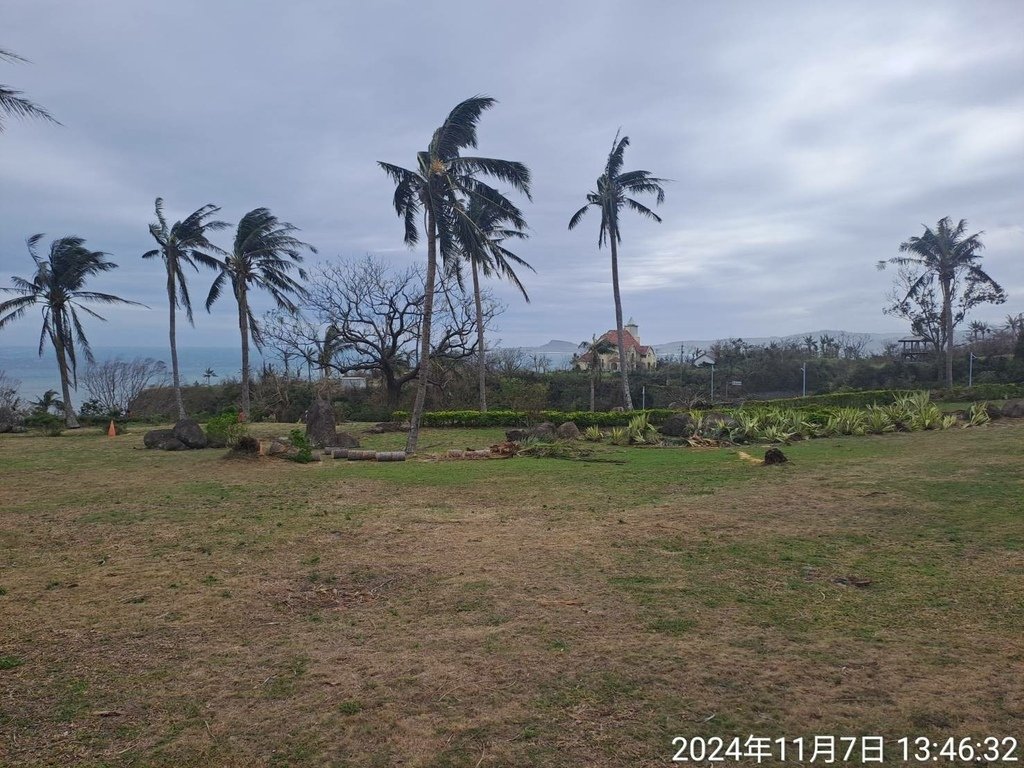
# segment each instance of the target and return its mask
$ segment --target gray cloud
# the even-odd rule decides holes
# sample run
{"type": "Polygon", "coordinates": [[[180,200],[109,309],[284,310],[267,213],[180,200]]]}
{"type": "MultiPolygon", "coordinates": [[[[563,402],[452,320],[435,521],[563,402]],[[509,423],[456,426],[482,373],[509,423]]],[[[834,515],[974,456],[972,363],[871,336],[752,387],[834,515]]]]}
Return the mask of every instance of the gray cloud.
{"type": "MultiPolygon", "coordinates": [[[[905,238],[947,213],[986,233],[988,267],[1012,294],[1008,307],[981,311],[994,317],[1024,309],[1024,42],[1024,8],[1017,2],[630,4],[602,2],[445,3],[443,15],[434,4],[297,2],[147,3],[117,0],[92,5],[38,0],[6,7],[1,44],[33,60],[33,65],[0,67],[0,79],[23,89],[66,124],[12,123],[0,140],[0,281],[30,271],[22,240],[32,232],[79,233],[122,265],[103,287],[148,303],[154,310],[111,310],[109,327],[91,331],[111,343],[163,343],[161,276],[138,256],[146,249],[153,197],[163,195],[173,216],[215,201],[231,221],[260,204],[299,226],[327,259],[373,252],[405,261],[423,256],[405,249],[378,158],[408,165],[454,102],[484,92],[501,101],[481,122],[481,153],[525,161],[535,173],[535,201],[526,207],[533,237],[519,250],[538,270],[527,277],[530,306],[503,285],[496,292],[510,305],[498,332],[507,344],[537,344],[552,338],[580,340],[613,325],[608,254],[597,249],[596,218],[570,234],[565,225],[598,174],[617,128],[632,137],[627,163],[672,178],[661,224],[627,219],[621,263],[625,310],[641,323],[646,341],[787,333],[821,327],[898,331],[880,312],[890,276],[873,268],[905,238]]],[[[234,322],[227,303],[185,333],[184,344],[234,344],[234,322]]],[[[4,335],[3,343],[34,343],[37,330],[27,321],[4,335]]],[[[203,296],[210,275],[194,279],[194,294],[203,296]]]]}

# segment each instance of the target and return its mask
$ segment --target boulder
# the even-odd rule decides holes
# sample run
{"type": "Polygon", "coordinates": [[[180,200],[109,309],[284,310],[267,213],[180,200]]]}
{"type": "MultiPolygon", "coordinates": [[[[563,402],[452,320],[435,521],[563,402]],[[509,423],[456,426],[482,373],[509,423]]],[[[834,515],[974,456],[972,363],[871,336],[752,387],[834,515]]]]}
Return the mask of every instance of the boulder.
{"type": "Polygon", "coordinates": [[[346,432],[340,432],[335,435],[335,439],[330,446],[332,448],[360,448],[360,442],[358,438],[351,434],[346,432]]]}
{"type": "Polygon", "coordinates": [[[408,432],[411,428],[411,424],[407,422],[387,421],[389,422],[380,422],[364,431],[373,434],[378,434],[394,432],[408,432]]]}
{"type": "Polygon", "coordinates": [[[208,443],[208,438],[197,421],[190,419],[182,419],[175,423],[173,430],[173,436],[188,448],[193,449],[201,449],[207,447],[208,443]]]}
{"type": "Polygon", "coordinates": [[[673,437],[688,437],[693,434],[696,425],[691,415],[687,413],[671,415],[659,429],[660,433],[666,436],[673,437]]]}
{"type": "Polygon", "coordinates": [[[162,441],[156,446],[159,450],[170,451],[178,451],[189,450],[190,447],[177,438],[172,437],[162,441]]]}
{"type": "Polygon", "coordinates": [[[150,449],[157,449],[163,441],[176,439],[174,433],[174,429],[159,429],[146,432],[143,438],[144,446],[150,449]]]}
{"type": "Polygon", "coordinates": [[[207,448],[223,448],[227,446],[226,437],[222,434],[216,434],[212,436],[208,435],[207,448]]]}
{"type": "Polygon", "coordinates": [[[1000,415],[1005,418],[1019,418],[1024,417],[1024,399],[1019,399],[1015,400],[1007,400],[1000,408],[1000,415]]]}
{"type": "Polygon", "coordinates": [[[279,456],[289,453],[293,448],[289,442],[282,438],[274,438],[269,444],[266,450],[266,455],[271,456],[279,456]]]}
{"type": "Polygon", "coordinates": [[[544,422],[533,427],[528,433],[529,437],[543,441],[551,441],[555,439],[555,425],[550,422],[544,422]]]}
{"type": "Polygon", "coordinates": [[[557,427],[556,435],[559,439],[570,440],[576,440],[580,439],[581,435],[580,431],[573,421],[567,421],[557,427]]]}
{"type": "Polygon", "coordinates": [[[772,447],[765,452],[764,461],[764,465],[774,465],[788,462],[788,459],[780,449],[772,447]]]}
{"type": "Polygon", "coordinates": [[[317,398],[307,412],[306,419],[306,436],[312,446],[321,448],[336,445],[336,423],[334,411],[330,403],[321,398],[317,398]]]}
{"type": "Polygon", "coordinates": [[[525,441],[530,435],[529,430],[516,429],[505,431],[506,441],[512,443],[519,443],[525,441]]]}

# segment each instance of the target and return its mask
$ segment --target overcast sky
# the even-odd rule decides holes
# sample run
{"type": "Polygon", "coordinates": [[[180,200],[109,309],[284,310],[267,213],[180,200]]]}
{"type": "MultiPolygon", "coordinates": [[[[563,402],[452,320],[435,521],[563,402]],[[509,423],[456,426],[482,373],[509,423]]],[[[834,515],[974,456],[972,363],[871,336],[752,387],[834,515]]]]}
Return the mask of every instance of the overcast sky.
{"type": "MultiPolygon", "coordinates": [[[[497,334],[506,345],[535,345],[553,338],[578,341],[614,326],[608,252],[597,248],[597,216],[568,233],[567,221],[593,187],[618,127],[632,139],[625,164],[671,178],[661,224],[625,217],[620,263],[625,313],[636,317],[644,341],[775,335],[825,328],[864,332],[904,330],[880,311],[893,273],[876,271],[875,262],[894,255],[900,242],[947,214],[985,232],[985,265],[1010,294],[1008,305],[977,310],[975,319],[997,320],[1024,307],[1024,2],[1003,2],[534,2],[377,2],[210,0],[70,2],[66,0],[5,0],[0,16],[0,45],[31,60],[31,64],[0,63],[0,82],[23,90],[64,124],[10,121],[0,139],[0,285],[32,271],[23,240],[32,233],[79,234],[121,266],[93,286],[150,304],[152,310],[109,310],[107,327],[88,321],[94,344],[162,344],[166,334],[163,279],[158,263],[143,260],[154,197],[164,196],[169,216],[178,218],[210,201],[232,222],[261,204],[298,226],[326,260],[372,253],[402,261],[424,257],[403,247],[401,224],[391,208],[392,185],[374,162],[381,159],[414,168],[415,156],[455,103],[479,92],[499,99],[480,125],[480,154],[526,162],[534,174],[534,202],[524,206],[533,236],[517,249],[537,270],[523,276],[533,301],[528,306],[506,287],[496,291],[509,304],[497,334]]],[[[197,330],[179,332],[180,344],[236,344],[237,327],[227,300],[210,315],[197,313],[197,330]]],[[[1,334],[0,344],[34,344],[39,330],[34,317],[1,334]]],[[[203,297],[213,274],[193,278],[193,294],[203,297]]]]}

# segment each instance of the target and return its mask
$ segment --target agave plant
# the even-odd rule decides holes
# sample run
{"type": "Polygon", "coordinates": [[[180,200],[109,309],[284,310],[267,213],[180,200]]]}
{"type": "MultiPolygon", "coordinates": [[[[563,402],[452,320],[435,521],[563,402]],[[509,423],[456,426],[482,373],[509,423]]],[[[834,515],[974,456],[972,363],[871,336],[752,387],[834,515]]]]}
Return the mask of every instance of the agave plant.
{"type": "Polygon", "coordinates": [[[784,427],[777,424],[771,424],[763,430],[761,437],[766,442],[787,444],[798,434],[793,432],[787,431],[784,427]]]}
{"type": "Polygon", "coordinates": [[[981,426],[990,422],[991,418],[988,412],[988,402],[975,402],[971,407],[968,413],[968,422],[966,426],[981,426]]]}
{"type": "Polygon", "coordinates": [[[654,426],[650,423],[648,415],[644,413],[633,417],[626,428],[629,442],[633,444],[653,444],[659,442],[659,438],[658,433],[654,426]]]}
{"type": "Polygon", "coordinates": [[[949,414],[942,417],[941,424],[941,429],[945,430],[955,426],[958,420],[957,416],[954,414],[949,414]]]}
{"type": "Polygon", "coordinates": [[[874,434],[881,434],[895,431],[896,426],[887,407],[871,404],[866,407],[867,429],[868,432],[874,434]]]}
{"type": "Polygon", "coordinates": [[[865,434],[867,430],[867,418],[866,413],[856,408],[848,407],[840,407],[833,410],[828,422],[828,427],[831,434],[860,436],[865,434]]]}
{"type": "Polygon", "coordinates": [[[599,427],[593,425],[584,429],[583,436],[584,440],[591,442],[600,442],[604,436],[599,427]]]}
{"type": "Polygon", "coordinates": [[[610,430],[609,435],[610,442],[615,445],[628,445],[630,442],[628,428],[619,426],[621,427],[614,427],[610,430]]]}

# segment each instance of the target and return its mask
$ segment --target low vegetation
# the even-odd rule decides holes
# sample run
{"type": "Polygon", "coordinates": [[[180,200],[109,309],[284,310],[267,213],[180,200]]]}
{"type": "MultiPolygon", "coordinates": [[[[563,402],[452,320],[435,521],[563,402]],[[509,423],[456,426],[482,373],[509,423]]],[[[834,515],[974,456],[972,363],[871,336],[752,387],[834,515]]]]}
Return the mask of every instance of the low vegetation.
{"type": "MultiPolygon", "coordinates": [[[[1024,715],[1014,670],[1024,655],[1024,542],[1020,527],[1024,423],[1002,418],[979,428],[795,441],[783,466],[757,467],[733,449],[669,448],[581,441],[582,461],[559,456],[439,463],[428,456],[501,442],[504,428],[423,430],[418,460],[389,464],[326,460],[303,465],[261,457],[231,462],[223,449],[171,453],[141,450],[141,428],[112,439],[85,429],[54,439],[31,433],[0,435],[0,548],[6,553],[0,575],[0,730],[0,764],[113,766],[664,765],[673,736],[806,735],[822,731],[887,735],[1015,734],[1024,715]]],[[[371,451],[403,446],[403,433],[366,434],[361,425],[347,425],[371,451]]],[[[265,440],[288,434],[285,424],[253,424],[250,433],[265,440]]]]}

